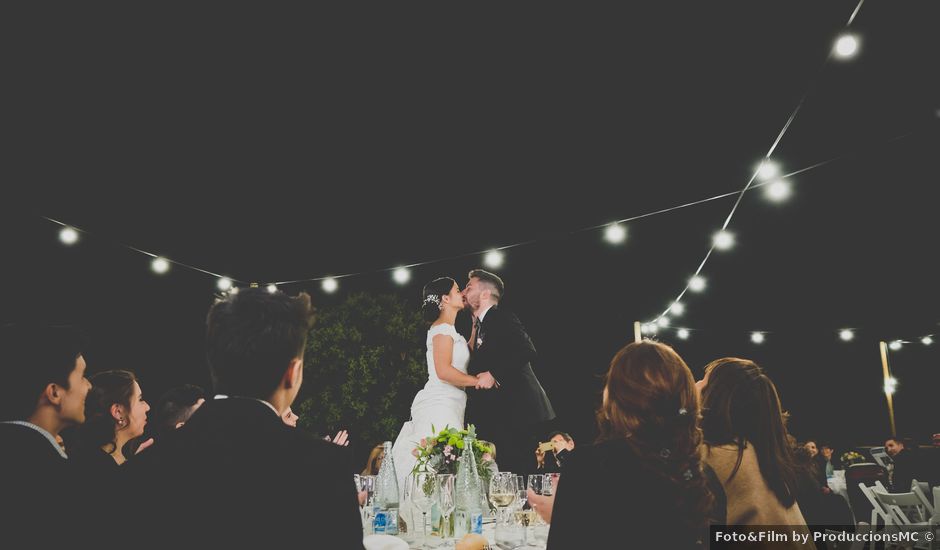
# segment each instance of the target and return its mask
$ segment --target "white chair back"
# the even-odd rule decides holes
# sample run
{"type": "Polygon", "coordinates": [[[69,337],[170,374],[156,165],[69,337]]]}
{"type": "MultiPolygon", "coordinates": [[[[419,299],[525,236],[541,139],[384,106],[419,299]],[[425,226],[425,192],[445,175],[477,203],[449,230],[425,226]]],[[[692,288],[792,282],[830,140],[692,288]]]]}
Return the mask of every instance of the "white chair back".
{"type": "Polygon", "coordinates": [[[873,459],[881,466],[887,469],[891,461],[884,447],[873,447],[870,449],[870,453],[873,459]]]}
{"type": "Polygon", "coordinates": [[[871,488],[867,486],[863,483],[859,483],[859,487],[864,495],[873,507],[870,524],[872,528],[877,528],[879,521],[886,526],[895,524],[893,516],[881,503],[875,496],[871,488]]]}
{"type": "Polygon", "coordinates": [[[923,501],[920,496],[913,492],[905,493],[888,493],[880,491],[876,489],[873,493],[875,497],[882,505],[886,509],[892,514],[896,523],[900,525],[907,525],[924,524],[927,520],[926,508],[923,501]]]}
{"type": "Polygon", "coordinates": [[[935,507],[934,512],[931,518],[931,523],[934,525],[940,525],[940,486],[936,486],[932,488],[933,496],[933,500],[935,507]]]}
{"type": "Polygon", "coordinates": [[[927,495],[929,490],[929,484],[925,482],[919,482],[915,479],[912,483],[912,492],[917,495],[922,504],[926,509],[928,517],[932,517],[936,514],[935,507],[937,504],[936,499],[932,505],[927,495]]]}

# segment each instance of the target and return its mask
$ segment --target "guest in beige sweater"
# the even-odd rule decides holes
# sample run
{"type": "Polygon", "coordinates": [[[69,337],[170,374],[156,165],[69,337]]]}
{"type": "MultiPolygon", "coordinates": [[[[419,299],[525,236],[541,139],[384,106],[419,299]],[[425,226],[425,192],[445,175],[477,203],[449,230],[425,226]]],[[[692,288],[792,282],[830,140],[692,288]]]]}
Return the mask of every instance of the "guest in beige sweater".
{"type": "MultiPolygon", "coordinates": [[[[796,500],[797,476],[791,449],[788,443],[782,407],[774,384],[757,364],[746,359],[724,358],[712,362],[706,368],[704,378],[696,384],[702,396],[703,416],[702,426],[705,440],[705,462],[714,470],[722,484],[727,497],[727,524],[740,526],[779,526],[802,533],[810,533],[796,500]]],[[[795,542],[792,547],[808,548],[795,542]]]]}

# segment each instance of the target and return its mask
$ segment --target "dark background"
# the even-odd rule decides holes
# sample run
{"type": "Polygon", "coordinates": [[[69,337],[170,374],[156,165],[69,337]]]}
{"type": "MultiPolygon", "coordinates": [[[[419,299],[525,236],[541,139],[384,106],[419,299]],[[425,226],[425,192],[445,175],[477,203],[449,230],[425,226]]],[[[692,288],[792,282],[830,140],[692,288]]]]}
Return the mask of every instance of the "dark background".
{"type": "Polygon", "coordinates": [[[900,338],[914,341],[892,355],[898,432],[924,443],[940,428],[935,399],[940,375],[937,346],[921,346],[920,336],[938,333],[937,170],[940,118],[938,3],[923,2],[865,3],[852,28],[862,40],[857,59],[822,64],[856,2],[660,3],[605,12],[581,6],[453,12],[362,10],[358,13],[118,14],[120,25],[75,25],[72,13],[45,14],[42,25],[15,40],[7,76],[0,321],[34,318],[79,324],[90,334],[89,368],[136,370],[150,399],[180,382],[209,383],[202,346],[204,317],[216,288],[214,278],[178,267],[162,278],[150,273],[148,258],[120,247],[121,242],[238,279],[260,283],[365,271],[365,275],[340,280],[340,292],[326,296],[315,283],[284,286],[289,293],[307,289],[323,307],[353,292],[398,293],[418,307],[421,285],[440,275],[459,278],[482,263],[480,255],[418,267],[402,288],[381,269],[531,240],[538,242],[506,251],[506,305],[520,315],[539,349],[538,373],[559,414],[557,425],[583,443],[595,436],[593,413],[610,356],[632,338],[632,321],[653,319],[680,293],[733,204],[733,197],[630,223],[627,243],[610,247],[598,231],[571,234],[577,229],[741,189],[806,90],[805,104],[773,155],[788,173],[843,154],[840,160],[793,177],[794,197],[780,206],[765,201],[761,190],[747,193],[730,227],[739,243],[731,252],[715,253],[705,268],[706,293],[686,295],[687,314],[675,323],[696,329],[688,342],[665,330],[657,337],[674,345],[699,377],[706,362],[727,355],[750,357],[765,366],[777,384],[795,436],[831,439],[841,446],[881,443],[889,431],[877,341],[900,338]],[[42,214],[90,231],[75,247],[63,247],[42,214]],[[837,340],[843,326],[859,329],[851,344],[837,340]],[[766,344],[751,344],[751,330],[769,330],[766,344]]]}

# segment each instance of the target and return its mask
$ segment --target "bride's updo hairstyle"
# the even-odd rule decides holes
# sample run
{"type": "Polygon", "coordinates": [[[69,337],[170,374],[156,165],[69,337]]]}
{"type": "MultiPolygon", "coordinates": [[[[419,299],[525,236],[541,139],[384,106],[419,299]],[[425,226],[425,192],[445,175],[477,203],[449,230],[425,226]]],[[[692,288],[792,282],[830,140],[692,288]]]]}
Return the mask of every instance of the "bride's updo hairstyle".
{"type": "Polygon", "coordinates": [[[447,277],[442,277],[432,281],[425,286],[422,293],[422,314],[425,321],[432,324],[440,315],[442,301],[442,297],[449,295],[456,282],[454,279],[447,277]]]}

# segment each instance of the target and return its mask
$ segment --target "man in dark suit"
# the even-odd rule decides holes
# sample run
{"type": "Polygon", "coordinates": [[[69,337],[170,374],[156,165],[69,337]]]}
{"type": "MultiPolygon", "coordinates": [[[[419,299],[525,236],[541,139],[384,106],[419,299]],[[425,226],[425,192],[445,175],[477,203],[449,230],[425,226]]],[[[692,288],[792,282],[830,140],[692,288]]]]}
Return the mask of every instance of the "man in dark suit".
{"type": "Polygon", "coordinates": [[[63,429],[83,423],[85,400],[91,386],[85,375],[86,364],[82,355],[82,343],[77,333],[67,328],[30,325],[9,325],[0,328],[0,371],[3,377],[0,383],[0,493],[0,547],[27,546],[45,546],[40,536],[44,530],[54,529],[80,536],[73,530],[84,522],[78,515],[84,500],[72,469],[68,465],[67,456],[55,439],[63,429]]]}
{"type": "Polygon", "coordinates": [[[893,465],[890,481],[891,492],[903,493],[911,491],[912,481],[916,479],[920,481],[926,480],[924,473],[921,471],[920,458],[916,451],[909,450],[901,438],[892,437],[885,440],[885,450],[891,458],[893,465]]]}
{"type": "MultiPolygon", "coordinates": [[[[187,547],[300,547],[362,548],[363,534],[353,479],[341,448],[284,424],[280,418],[297,396],[303,378],[303,355],[312,314],[309,296],[303,293],[295,298],[261,289],[244,289],[217,300],[210,310],[207,323],[207,353],[216,395],[200,407],[184,425],[127,464],[129,487],[139,490],[150,507],[149,514],[139,515],[174,528],[155,533],[156,538],[185,532],[187,547]]],[[[179,540],[155,541],[178,544],[179,540]]]]}
{"type": "Polygon", "coordinates": [[[481,437],[493,441],[500,452],[500,470],[524,474],[536,468],[530,451],[537,441],[540,425],[556,417],[551,404],[533,371],[531,363],[536,358],[536,350],[523,325],[513,313],[498,307],[505,291],[505,285],[499,276],[480,269],[469,272],[469,280],[463,292],[464,298],[472,312],[473,322],[469,344],[472,349],[469,374],[480,375],[480,386],[471,392],[468,407],[468,423],[474,423],[481,437]]]}

